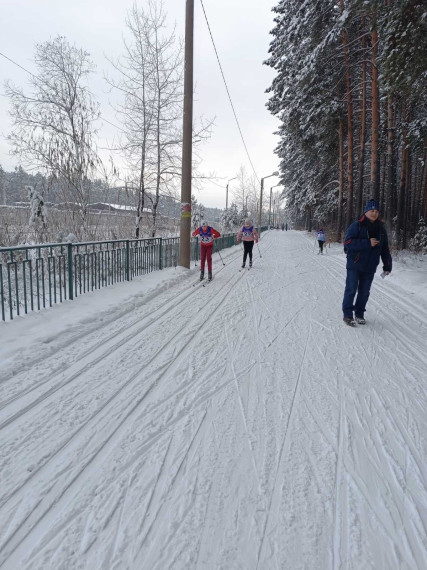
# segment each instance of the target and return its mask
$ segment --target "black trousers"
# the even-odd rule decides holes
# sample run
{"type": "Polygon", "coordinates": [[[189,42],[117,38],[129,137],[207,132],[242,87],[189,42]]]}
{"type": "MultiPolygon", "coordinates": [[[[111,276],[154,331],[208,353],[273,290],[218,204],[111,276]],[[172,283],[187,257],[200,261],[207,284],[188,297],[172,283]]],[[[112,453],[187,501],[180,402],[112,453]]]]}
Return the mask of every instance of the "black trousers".
{"type": "Polygon", "coordinates": [[[243,241],[244,250],[243,263],[244,265],[246,262],[246,260],[249,253],[249,260],[252,261],[252,252],[254,244],[254,241],[243,241]]]}
{"type": "Polygon", "coordinates": [[[319,247],[321,252],[323,252],[323,248],[324,242],[322,240],[318,240],[319,247]]]}

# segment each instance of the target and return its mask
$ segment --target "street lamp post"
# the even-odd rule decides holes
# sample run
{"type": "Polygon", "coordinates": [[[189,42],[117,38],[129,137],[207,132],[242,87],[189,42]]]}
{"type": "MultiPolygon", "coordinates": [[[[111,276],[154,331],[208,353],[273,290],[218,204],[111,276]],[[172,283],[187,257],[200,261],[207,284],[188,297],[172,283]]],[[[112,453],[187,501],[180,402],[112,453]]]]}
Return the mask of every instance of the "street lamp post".
{"type": "Polygon", "coordinates": [[[259,203],[258,218],[258,230],[259,238],[261,235],[261,224],[262,206],[263,192],[264,184],[264,180],[267,178],[280,175],[277,171],[272,174],[265,177],[261,178],[260,201],[259,203]]]}
{"type": "Polygon", "coordinates": [[[226,211],[228,208],[228,196],[229,186],[229,182],[233,181],[233,180],[237,179],[237,177],[231,178],[233,179],[228,180],[226,187],[226,211]]]}
{"type": "MultiPolygon", "coordinates": [[[[270,189],[270,194],[269,211],[269,220],[268,222],[269,228],[270,230],[271,219],[271,215],[272,197],[272,189],[275,187],[281,186],[279,185],[281,184],[273,186],[270,189]]],[[[274,226],[274,223],[273,224],[274,226]]]]}

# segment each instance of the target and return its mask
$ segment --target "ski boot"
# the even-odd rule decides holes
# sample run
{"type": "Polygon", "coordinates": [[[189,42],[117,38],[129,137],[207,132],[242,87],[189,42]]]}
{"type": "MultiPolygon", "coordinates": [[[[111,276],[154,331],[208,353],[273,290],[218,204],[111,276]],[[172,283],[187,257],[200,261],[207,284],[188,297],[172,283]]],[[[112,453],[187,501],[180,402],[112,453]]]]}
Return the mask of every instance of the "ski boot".
{"type": "Polygon", "coordinates": [[[361,325],[365,325],[366,324],[366,320],[362,317],[357,317],[356,315],[355,319],[356,323],[361,325]]]}
{"type": "Polygon", "coordinates": [[[208,281],[211,281],[212,279],[212,272],[208,272],[208,281]]]}
{"type": "Polygon", "coordinates": [[[250,260],[249,263],[249,268],[253,267],[252,266],[252,260],[250,260]]]}
{"type": "Polygon", "coordinates": [[[344,317],[343,320],[348,326],[355,327],[356,325],[356,321],[352,318],[354,317],[344,317]]]}
{"type": "Polygon", "coordinates": [[[200,276],[200,280],[201,282],[204,278],[204,271],[201,271],[200,276]]]}
{"type": "Polygon", "coordinates": [[[245,263],[243,263],[241,267],[241,268],[245,268],[245,263]]]}

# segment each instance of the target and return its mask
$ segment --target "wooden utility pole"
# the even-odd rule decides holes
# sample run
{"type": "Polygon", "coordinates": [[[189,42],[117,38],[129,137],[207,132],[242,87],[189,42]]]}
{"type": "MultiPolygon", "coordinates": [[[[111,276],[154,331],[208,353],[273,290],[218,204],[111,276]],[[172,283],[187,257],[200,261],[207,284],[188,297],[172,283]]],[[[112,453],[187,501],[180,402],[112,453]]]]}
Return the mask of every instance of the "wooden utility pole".
{"type": "Polygon", "coordinates": [[[181,213],[180,232],[179,265],[190,269],[190,244],[191,222],[192,166],[192,134],[193,112],[193,46],[194,24],[194,0],[186,0],[185,50],[184,93],[183,134],[182,165],[181,194],[181,213]]]}

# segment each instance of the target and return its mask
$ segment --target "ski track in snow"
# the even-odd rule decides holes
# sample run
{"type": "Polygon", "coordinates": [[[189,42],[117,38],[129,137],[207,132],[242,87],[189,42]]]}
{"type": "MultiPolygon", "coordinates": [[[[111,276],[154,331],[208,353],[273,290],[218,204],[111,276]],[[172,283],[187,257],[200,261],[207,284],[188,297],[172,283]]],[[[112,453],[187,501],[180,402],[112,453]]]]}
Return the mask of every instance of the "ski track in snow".
{"type": "Polygon", "coordinates": [[[132,569],[220,569],[297,570],[301,569],[420,570],[427,567],[427,419],[427,307],[392,286],[391,281],[374,279],[366,317],[369,324],[351,329],[342,324],[341,303],[345,279],[345,255],[332,251],[317,257],[311,239],[301,232],[272,232],[265,233],[260,244],[262,258],[254,248],[254,270],[238,272],[242,255],[240,247],[229,253],[225,267],[215,257],[214,280],[206,287],[193,287],[194,272],[180,277],[173,285],[139,299],[130,310],[119,309],[63,337],[51,338],[38,356],[31,353],[8,364],[0,386],[0,568],[9,570],[132,569]]]}

